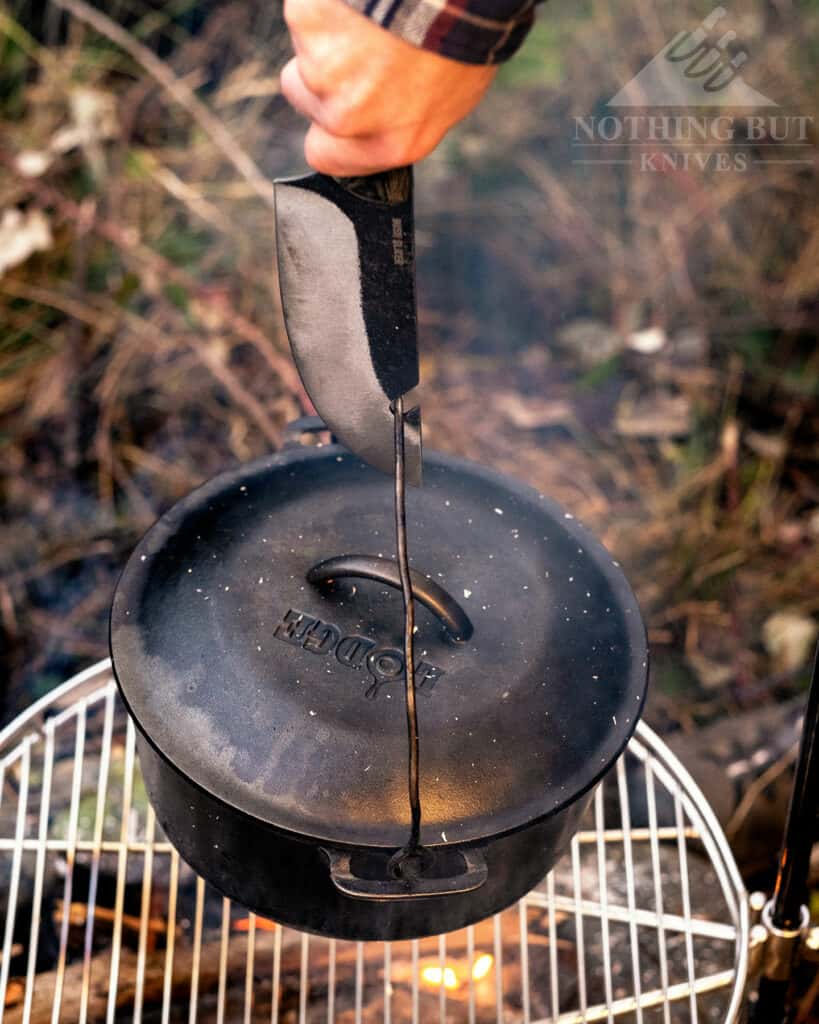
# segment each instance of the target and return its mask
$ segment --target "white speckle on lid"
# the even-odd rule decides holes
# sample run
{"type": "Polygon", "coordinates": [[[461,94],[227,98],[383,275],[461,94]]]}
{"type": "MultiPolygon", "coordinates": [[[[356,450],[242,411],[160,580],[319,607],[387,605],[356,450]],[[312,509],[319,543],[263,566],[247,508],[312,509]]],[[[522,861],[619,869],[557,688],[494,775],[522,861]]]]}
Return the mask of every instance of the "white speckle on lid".
{"type": "Polygon", "coordinates": [[[523,590],[527,590],[529,589],[528,585],[523,585],[523,590]]]}
{"type": "Polygon", "coordinates": [[[445,500],[445,505],[446,507],[450,507],[451,505],[451,503],[449,499],[445,500]]]}
{"type": "Polygon", "coordinates": [[[262,649],[260,645],[257,645],[257,651],[261,652],[262,649]]]}
{"type": "Polygon", "coordinates": [[[241,485],[239,489],[240,489],[240,491],[244,493],[247,492],[247,488],[245,485],[241,485]]]}
{"type": "Polygon", "coordinates": [[[192,568],[189,567],[187,570],[188,575],[189,574],[192,574],[193,571],[192,568]]]}
{"type": "Polygon", "coordinates": [[[340,463],[341,462],[343,461],[343,457],[341,456],[336,456],[336,461],[340,463]]]}
{"type": "Polygon", "coordinates": [[[369,763],[364,769],[364,772],[368,772],[370,770],[371,766],[369,763]]]}
{"type": "Polygon", "coordinates": [[[504,513],[502,509],[495,506],[494,511],[497,515],[503,515],[504,513]]]}
{"type": "Polygon", "coordinates": [[[567,578],[569,582],[574,582],[574,578],[575,577],[571,576],[567,578]]]}
{"type": "Polygon", "coordinates": [[[507,699],[510,695],[510,691],[508,691],[510,690],[504,691],[502,695],[502,699],[507,699]]]}
{"type": "Polygon", "coordinates": [[[317,714],[317,712],[313,710],[309,710],[309,714],[311,717],[315,717],[317,714]]]}
{"type": "Polygon", "coordinates": [[[264,578],[259,576],[258,583],[261,584],[264,582],[264,578]]]}
{"type": "Polygon", "coordinates": [[[464,588],[463,593],[465,599],[469,599],[470,598],[472,594],[471,590],[464,588]]]}
{"type": "Polygon", "coordinates": [[[446,835],[444,831],[442,831],[441,834],[441,836],[444,842],[446,842],[448,841],[446,835]]]}
{"type": "Polygon", "coordinates": [[[592,675],[592,679],[597,680],[599,679],[599,675],[592,675]]]}
{"type": "Polygon", "coordinates": [[[140,559],[142,562],[146,561],[147,556],[143,554],[144,555],[141,555],[140,559]]]}
{"type": "Polygon", "coordinates": [[[564,513],[564,519],[570,520],[574,519],[574,516],[570,513],[566,512],[568,513],[564,513]]]}
{"type": "Polygon", "coordinates": [[[614,725],[616,726],[617,724],[617,720],[615,715],[612,715],[612,720],[614,725]]]}
{"type": "Polygon", "coordinates": [[[228,585],[227,584],[224,588],[224,589],[226,592],[230,590],[230,586],[228,585]]]}

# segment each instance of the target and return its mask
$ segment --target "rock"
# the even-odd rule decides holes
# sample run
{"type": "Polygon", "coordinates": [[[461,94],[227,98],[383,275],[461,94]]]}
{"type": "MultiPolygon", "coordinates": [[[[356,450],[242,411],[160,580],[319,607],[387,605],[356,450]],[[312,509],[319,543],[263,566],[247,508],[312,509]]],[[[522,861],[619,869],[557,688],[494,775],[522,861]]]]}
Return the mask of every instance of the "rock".
{"type": "Polygon", "coordinates": [[[624,340],[616,330],[600,321],[589,319],[578,319],[559,330],[556,335],[557,345],[574,355],[584,368],[591,368],[609,360],[621,352],[624,347],[624,340]]]}
{"type": "Polygon", "coordinates": [[[494,405],[512,425],[520,429],[529,430],[571,424],[575,418],[571,405],[565,400],[548,400],[537,397],[525,397],[514,391],[502,391],[495,396],[494,405]]]}
{"type": "Polygon", "coordinates": [[[778,672],[794,672],[803,667],[812,655],[819,632],[819,624],[811,617],[803,613],[791,610],[783,610],[772,615],[763,623],[762,632],[763,644],[771,657],[778,672]]]}
{"type": "Polygon", "coordinates": [[[750,430],[745,432],[743,439],[750,449],[756,454],[765,459],[776,461],[782,460],[787,453],[789,445],[787,440],[782,434],[764,434],[760,432],[750,430]]]}
{"type": "Polygon", "coordinates": [[[15,208],[5,209],[0,218],[0,277],[7,270],[25,262],[32,254],[50,249],[53,243],[50,222],[43,211],[35,208],[25,212],[15,208]]]}
{"type": "Polygon", "coordinates": [[[710,346],[708,337],[704,332],[695,327],[687,327],[676,332],[672,338],[671,345],[673,356],[679,363],[698,364],[704,364],[708,358],[710,346]]]}
{"type": "MultiPolygon", "coordinates": [[[[782,837],[805,705],[804,698],[797,698],[782,704],[775,704],[729,716],[690,734],[676,733],[666,738],[667,744],[694,779],[723,828],[727,829],[732,849],[742,872],[747,876],[772,865],[782,837]],[[764,774],[768,782],[757,794],[754,789],[764,774]],[[750,791],[753,800],[744,799],[750,791]]],[[[644,771],[630,762],[628,776],[631,817],[633,827],[647,827],[648,817],[644,771]]],[[[657,787],[657,819],[661,826],[674,824],[674,804],[666,791],[657,787]]],[[[616,787],[608,785],[606,811],[607,821],[618,822],[619,814],[616,787]]]]}
{"type": "MultiPolygon", "coordinates": [[[[688,843],[688,874],[692,912],[696,916],[728,921],[728,912],[715,871],[708,860],[699,856],[688,843]]],[[[631,937],[627,923],[610,922],[608,944],[614,998],[625,998],[633,994],[631,937]]],[[[663,844],[659,848],[659,867],[662,880],[663,910],[669,914],[682,914],[679,858],[675,844],[663,844]]],[[[604,1003],[602,932],[588,916],[584,921],[586,961],[597,969],[587,974],[587,996],[589,1004],[604,1003]]],[[[659,949],[656,926],[638,925],[637,937],[642,991],[661,988],[659,949]]],[[[694,940],[695,969],[698,976],[716,973],[732,965],[730,944],[698,936],[694,940]]],[[[607,897],[610,905],[626,907],[629,900],[623,848],[611,842],[607,847],[607,897]]],[[[655,909],[654,880],[650,857],[638,849],[634,862],[634,900],[638,909],[655,909]]],[[[670,928],[665,935],[669,980],[680,981],[688,977],[684,934],[670,928]]],[[[593,849],[581,856],[581,890],[585,899],[599,899],[598,867],[593,849]]],[[[698,999],[699,1020],[704,1021],[723,1021],[729,993],[724,989],[711,999],[698,999]]],[[[561,1011],[576,1008],[572,973],[566,971],[561,978],[561,1011]]],[[[576,936],[574,915],[569,914],[558,927],[558,937],[574,945],[576,936]]],[[[681,1003],[671,1007],[671,1020],[689,1021],[687,1005],[681,1003]]],[[[557,873],[557,892],[562,892],[561,873],[557,873]]],[[[623,1021],[633,1022],[634,1017],[624,1016],[623,1021]]]]}
{"type": "Polygon", "coordinates": [[[686,436],[690,433],[691,423],[691,404],[686,396],[659,389],[653,392],[637,397],[624,395],[618,406],[615,419],[615,428],[620,435],[630,437],[655,438],[669,438],[686,436]]]}
{"type": "Polygon", "coordinates": [[[655,354],[664,348],[668,339],[665,331],[662,327],[657,326],[632,332],[629,336],[626,343],[629,348],[642,354],[655,354]]]}
{"type": "Polygon", "coordinates": [[[733,664],[720,662],[706,656],[696,651],[692,651],[686,655],[686,660],[696,674],[698,680],[704,689],[709,690],[720,689],[732,681],[736,675],[736,669],[733,664]]]}

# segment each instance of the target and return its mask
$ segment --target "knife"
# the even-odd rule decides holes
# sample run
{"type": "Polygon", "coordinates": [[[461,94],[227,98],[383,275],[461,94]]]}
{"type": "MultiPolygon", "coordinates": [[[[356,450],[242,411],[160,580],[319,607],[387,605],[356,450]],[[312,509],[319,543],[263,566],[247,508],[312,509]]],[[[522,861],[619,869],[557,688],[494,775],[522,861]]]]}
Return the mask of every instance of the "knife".
{"type": "Polygon", "coordinates": [[[403,398],[405,482],[420,487],[422,472],[420,404],[414,391],[419,382],[412,184],[412,167],[404,167],[365,177],[337,179],[319,173],[275,182],[276,226],[280,287],[286,328],[294,358],[307,393],[328,429],[353,453],[388,475],[394,473],[395,451],[393,404],[403,398]]]}

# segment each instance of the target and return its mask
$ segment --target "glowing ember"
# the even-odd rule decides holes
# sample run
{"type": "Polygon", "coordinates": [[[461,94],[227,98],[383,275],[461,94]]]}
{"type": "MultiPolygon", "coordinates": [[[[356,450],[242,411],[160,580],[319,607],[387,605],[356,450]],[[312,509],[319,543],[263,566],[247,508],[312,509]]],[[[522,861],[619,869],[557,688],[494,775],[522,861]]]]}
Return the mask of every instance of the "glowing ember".
{"type": "Polygon", "coordinates": [[[472,976],[475,981],[480,980],[487,976],[493,965],[494,959],[492,955],[488,954],[482,954],[475,962],[472,971],[472,976]]]}
{"type": "Polygon", "coordinates": [[[460,987],[460,982],[454,969],[448,966],[442,969],[439,967],[429,966],[422,969],[422,977],[425,982],[430,985],[440,987],[442,983],[445,988],[449,990],[454,990],[460,987]]]}
{"type": "MultiPolygon", "coordinates": [[[[274,931],[280,927],[277,923],[269,919],[257,916],[255,919],[255,928],[260,931],[274,931]]],[[[233,924],[233,929],[237,932],[249,932],[251,929],[251,918],[242,918],[237,920],[233,924]]]]}

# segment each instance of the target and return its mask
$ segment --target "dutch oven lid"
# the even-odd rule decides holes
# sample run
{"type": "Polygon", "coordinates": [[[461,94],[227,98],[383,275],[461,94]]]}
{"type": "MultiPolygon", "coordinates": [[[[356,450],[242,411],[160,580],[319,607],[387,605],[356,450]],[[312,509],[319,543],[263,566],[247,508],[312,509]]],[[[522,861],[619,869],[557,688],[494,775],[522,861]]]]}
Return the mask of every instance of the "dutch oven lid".
{"type": "MultiPolygon", "coordinates": [[[[401,654],[403,617],[401,593],[381,581],[347,578],[320,587],[306,581],[312,566],[345,553],[394,558],[393,483],[339,447],[293,449],[220,476],[178,503],[149,531],[128,562],[114,596],[110,643],[116,677],[135,722],[162,756],[197,784],[230,806],[277,827],[329,842],[395,847],[404,844],[408,834],[407,743],[401,654]]],[[[570,515],[536,492],[471,463],[427,452],[424,487],[408,492],[409,548],[414,568],[447,590],[470,619],[474,630],[468,642],[452,642],[438,616],[422,605],[417,612],[416,655],[424,845],[486,839],[555,812],[585,791],[608,769],[633,732],[643,701],[648,673],[645,633],[635,599],[616,562],[570,515]]]]}

